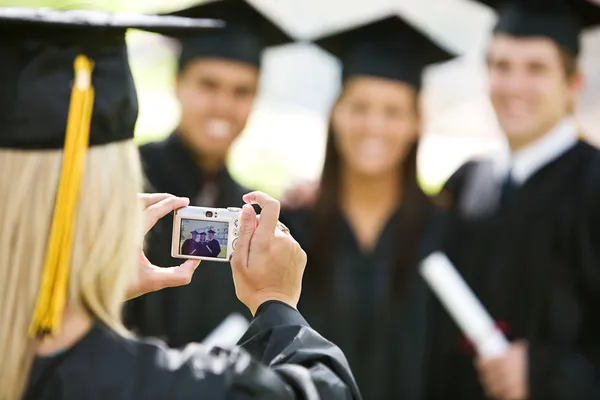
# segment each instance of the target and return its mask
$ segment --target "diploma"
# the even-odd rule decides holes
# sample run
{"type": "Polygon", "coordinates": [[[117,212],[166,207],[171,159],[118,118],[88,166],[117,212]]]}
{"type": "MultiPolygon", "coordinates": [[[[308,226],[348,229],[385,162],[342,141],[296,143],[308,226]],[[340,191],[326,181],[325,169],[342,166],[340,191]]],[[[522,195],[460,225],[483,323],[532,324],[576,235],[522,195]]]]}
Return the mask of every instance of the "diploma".
{"type": "Polygon", "coordinates": [[[497,328],[493,320],[444,253],[436,252],[427,257],[420,265],[420,273],[465,335],[473,342],[479,355],[485,358],[501,357],[508,348],[509,344],[505,337],[497,328]]]}

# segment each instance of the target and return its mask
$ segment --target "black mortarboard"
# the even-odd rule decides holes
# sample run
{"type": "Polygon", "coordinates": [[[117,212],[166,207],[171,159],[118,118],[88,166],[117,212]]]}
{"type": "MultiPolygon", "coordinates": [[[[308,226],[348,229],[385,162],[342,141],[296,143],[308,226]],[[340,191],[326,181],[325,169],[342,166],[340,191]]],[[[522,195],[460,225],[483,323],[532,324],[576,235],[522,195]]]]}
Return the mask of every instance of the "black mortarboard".
{"type": "Polygon", "coordinates": [[[565,49],[576,55],[580,52],[580,35],[583,30],[600,24],[600,7],[587,0],[476,0],[495,9],[498,13],[498,22],[494,29],[495,34],[501,33],[519,37],[533,37],[537,36],[548,37],[565,49]]]}
{"type": "Polygon", "coordinates": [[[91,79],[95,93],[89,139],[89,145],[99,145],[133,137],[138,111],[137,97],[128,62],[125,35],[127,28],[136,28],[164,34],[179,36],[206,28],[213,30],[225,24],[218,21],[159,16],[114,14],[92,11],[62,11],[46,9],[18,8],[0,8],[0,135],[0,148],[37,149],[63,148],[69,108],[74,78],[74,61],[78,55],[85,55],[93,64],[91,79]]]}
{"type": "Polygon", "coordinates": [[[316,44],[339,58],[342,65],[342,75],[344,79],[350,76],[361,75],[372,76],[401,81],[410,84],[419,89],[421,85],[422,70],[428,65],[449,60],[454,56],[436,44],[433,40],[398,16],[394,15],[318,39],[316,44]]]}
{"type": "Polygon", "coordinates": [[[195,18],[212,18],[225,21],[227,25],[225,29],[216,31],[211,34],[184,38],[181,42],[181,51],[179,59],[179,67],[180,71],[190,61],[197,58],[221,58],[248,63],[259,68],[263,50],[268,47],[286,44],[295,41],[290,36],[264,15],[245,0],[213,0],[196,5],[189,8],[173,12],[166,15],[181,16],[195,18]]]}
{"type": "Polygon", "coordinates": [[[214,233],[212,234],[216,233],[214,230],[210,229],[206,232],[209,233],[214,233]]]}

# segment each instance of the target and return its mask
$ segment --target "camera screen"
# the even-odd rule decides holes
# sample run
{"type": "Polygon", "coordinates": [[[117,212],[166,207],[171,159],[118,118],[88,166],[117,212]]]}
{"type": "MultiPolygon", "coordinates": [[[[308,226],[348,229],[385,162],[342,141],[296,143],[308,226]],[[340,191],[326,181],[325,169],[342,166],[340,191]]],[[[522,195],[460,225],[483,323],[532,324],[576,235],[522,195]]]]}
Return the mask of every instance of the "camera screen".
{"type": "Polygon", "coordinates": [[[183,255],[201,257],[208,257],[226,259],[227,255],[228,237],[229,222],[206,221],[182,218],[180,229],[180,254],[183,255]]]}

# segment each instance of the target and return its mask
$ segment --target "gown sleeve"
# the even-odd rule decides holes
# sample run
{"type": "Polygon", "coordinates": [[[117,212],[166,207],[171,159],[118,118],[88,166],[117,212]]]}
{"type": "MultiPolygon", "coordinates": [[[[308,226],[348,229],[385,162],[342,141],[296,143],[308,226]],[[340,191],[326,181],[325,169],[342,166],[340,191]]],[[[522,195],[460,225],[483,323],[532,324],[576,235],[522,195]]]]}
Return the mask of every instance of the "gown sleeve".
{"type": "Polygon", "coordinates": [[[171,356],[163,356],[160,364],[175,372],[170,391],[174,398],[201,398],[209,392],[215,397],[235,400],[248,399],[325,399],[362,399],[345,357],[340,349],[313,330],[297,310],[281,302],[269,301],[260,306],[249,328],[235,349],[227,350],[216,347],[208,351],[205,346],[194,344],[188,345],[183,351],[167,350],[171,356]]]}
{"type": "Polygon", "coordinates": [[[573,244],[576,256],[573,260],[569,271],[560,271],[565,277],[564,282],[574,282],[567,290],[563,289],[554,294],[555,298],[559,296],[567,297],[569,301],[562,304],[571,304],[571,309],[566,306],[558,309],[554,324],[570,325],[572,341],[565,340],[561,343],[534,343],[529,345],[529,365],[530,395],[531,399],[600,399],[600,309],[600,235],[600,162],[596,162],[585,188],[583,213],[576,222],[573,244]]]}

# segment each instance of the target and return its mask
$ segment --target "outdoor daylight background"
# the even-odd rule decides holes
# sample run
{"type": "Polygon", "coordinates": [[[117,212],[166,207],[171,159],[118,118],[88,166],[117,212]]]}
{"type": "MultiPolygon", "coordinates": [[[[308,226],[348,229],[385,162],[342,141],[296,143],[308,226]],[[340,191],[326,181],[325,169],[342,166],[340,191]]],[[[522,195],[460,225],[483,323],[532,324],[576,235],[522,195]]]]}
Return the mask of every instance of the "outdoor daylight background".
{"type": "MultiPolygon", "coordinates": [[[[274,18],[291,34],[308,42],[270,50],[266,53],[259,99],[246,130],[231,152],[229,163],[232,174],[245,186],[264,190],[278,197],[287,185],[298,179],[317,179],[320,173],[324,152],[326,121],[330,106],[339,88],[339,67],[335,59],[308,43],[311,38],[384,15],[391,10],[399,11],[439,40],[448,48],[463,55],[455,61],[429,70],[426,76],[423,104],[426,127],[420,161],[420,173],[425,190],[435,191],[461,162],[474,155],[502,149],[504,145],[486,95],[485,69],[483,63],[484,51],[495,17],[487,8],[466,0],[251,0],[264,13],[274,18]]],[[[130,30],[127,38],[132,66],[140,103],[140,116],[136,129],[136,138],[140,143],[160,139],[171,132],[178,120],[178,108],[172,92],[175,70],[175,59],[178,49],[175,41],[153,34],[130,30]]],[[[585,36],[582,64],[586,77],[586,88],[578,107],[578,121],[590,140],[600,143],[600,29],[585,36]]],[[[197,3],[189,0],[116,0],[94,1],[0,0],[0,6],[13,6],[92,9],[139,13],[172,11],[197,3]]]]}

